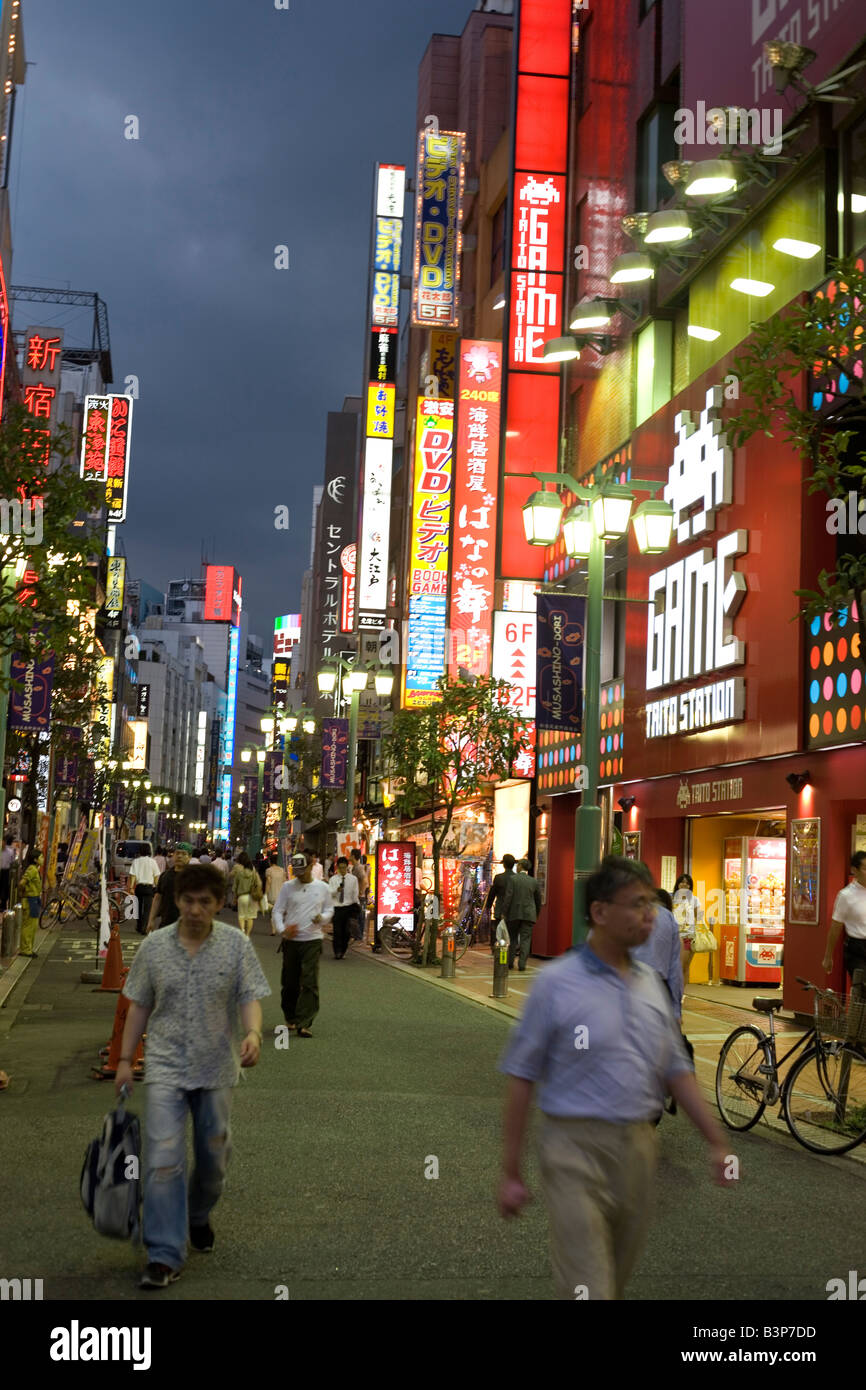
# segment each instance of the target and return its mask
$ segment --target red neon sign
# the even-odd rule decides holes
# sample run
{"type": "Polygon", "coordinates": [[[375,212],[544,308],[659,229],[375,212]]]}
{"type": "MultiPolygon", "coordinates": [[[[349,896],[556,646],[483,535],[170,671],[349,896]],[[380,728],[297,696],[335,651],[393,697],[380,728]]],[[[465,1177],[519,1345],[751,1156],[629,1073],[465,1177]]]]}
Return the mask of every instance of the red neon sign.
{"type": "Polygon", "coordinates": [[[204,617],[206,621],[231,621],[234,586],[234,567],[208,565],[206,569],[206,584],[204,617]]]}
{"type": "Polygon", "coordinates": [[[507,353],[506,426],[503,453],[503,515],[499,571],[503,577],[529,580],[543,577],[543,550],[526,544],[521,508],[536,485],[526,476],[538,467],[538,459],[557,459],[561,381],[560,364],[544,361],[543,343],[560,335],[563,318],[565,231],[567,202],[568,80],[571,56],[572,0],[521,0],[518,39],[518,67],[515,98],[515,153],[511,181],[511,261],[508,279],[509,308],[507,353]]]}

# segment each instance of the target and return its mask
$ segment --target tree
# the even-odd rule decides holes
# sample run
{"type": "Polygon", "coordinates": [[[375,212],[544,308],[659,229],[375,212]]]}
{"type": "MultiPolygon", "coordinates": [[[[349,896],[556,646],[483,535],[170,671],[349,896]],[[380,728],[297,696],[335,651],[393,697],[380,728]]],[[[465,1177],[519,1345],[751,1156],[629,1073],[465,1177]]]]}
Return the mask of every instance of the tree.
{"type": "Polygon", "coordinates": [[[287,791],[293,805],[293,815],[306,824],[319,821],[319,829],[316,840],[320,857],[324,859],[326,848],[325,840],[329,810],[338,793],[322,784],[321,776],[323,755],[322,734],[318,731],[311,735],[296,733],[288,737],[285,758],[288,775],[287,791]]]}
{"type": "MultiPolygon", "coordinates": [[[[779,434],[809,464],[808,493],[825,492],[837,505],[828,504],[828,513],[841,513],[851,491],[862,493],[866,467],[866,399],[864,395],[864,347],[866,343],[866,276],[863,259],[850,258],[832,263],[830,283],[806,304],[795,303],[753,328],[746,350],[733,361],[745,405],[725,422],[729,441],[738,448],[760,430],[770,438],[779,434]]],[[[857,600],[861,660],[866,668],[866,547],[862,533],[848,535],[840,526],[835,567],[817,575],[817,588],[797,590],[805,619],[839,612],[857,600]]]]}
{"type": "MultiPolygon", "coordinates": [[[[395,806],[407,815],[429,807],[432,835],[435,897],[441,902],[440,862],[443,848],[457,806],[512,775],[515,762],[529,745],[526,726],[516,719],[506,703],[512,690],[508,682],[487,678],[453,681],[445,677],[438,682],[440,698],[426,706],[396,713],[390,734],[385,737],[382,748],[383,765],[395,788],[395,806]]],[[[438,922],[434,922],[426,943],[426,964],[435,964],[438,922]]]]}

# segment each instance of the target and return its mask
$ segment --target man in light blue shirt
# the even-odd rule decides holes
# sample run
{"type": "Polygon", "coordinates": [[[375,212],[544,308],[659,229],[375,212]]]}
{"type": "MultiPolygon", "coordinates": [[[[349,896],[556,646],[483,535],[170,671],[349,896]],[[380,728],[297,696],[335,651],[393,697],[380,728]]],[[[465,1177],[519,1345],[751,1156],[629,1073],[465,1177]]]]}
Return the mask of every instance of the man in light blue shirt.
{"type": "Polygon", "coordinates": [[[524,1014],[513,1032],[500,1067],[510,1078],[506,1103],[504,1168],[498,1199],[502,1216],[517,1215],[531,1197],[521,1178],[520,1162],[533,1086],[539,1085],[538,1103],[543,1115],[539,1138],[543,1188],[550,1218],[553,1268],[560,1299],[619,1299],[646,1240],[657,1143],[654,1124],[669,1090],[711,1146],[715,1176],[722,1183],[726,1154],[722,1134],[698,1090],[664,986],[652,970],[631,958],[631,950],[647,941],[658,902],[646,869],[632,861],[609,856],[586,882],[586,911],[593,928],[590,942],[548,965],[533,987],[524,1014]]]}
{"type": "Polygon", "coordinates": [[[679,1023],[682,1013],[683,977],[681,958],[681,942],[678,926],[672,912],[660,901],[657,907],[650,936],[643,944],[632,949],[631,954],[633,960],[641,961],[657,972],[666,983],[675,1017],[679,1023]]]}

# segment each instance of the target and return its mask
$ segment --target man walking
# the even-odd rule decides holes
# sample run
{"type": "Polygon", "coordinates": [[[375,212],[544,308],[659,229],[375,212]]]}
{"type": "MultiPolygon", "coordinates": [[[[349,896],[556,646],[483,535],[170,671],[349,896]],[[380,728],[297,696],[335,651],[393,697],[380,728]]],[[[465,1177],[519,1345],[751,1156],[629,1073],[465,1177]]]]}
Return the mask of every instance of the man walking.
{"type": "Polygon", "coordinates": [[[130,868],[129,889],[134,892],[138,903],[138,919],[136,925],[137,930],[142,936],[147,933],[156,885],[160,877],[159,865],[152,856],[150,844],[145,844],[143,853],[134,860],[130,868]]]}
{"type": "Polygon", "coordinates": [[[288,1028],[297,1031],[299,1037],[308,1038],[312,1036],[311,1025],[319,1009],[318,973],[323,941],[323,926],[334,917],[334,905],[329,885],[312,879],[312,858],[302,851],[291,856],[294,877],[281,887],[272,915],[274,924],[281,937],[280,948],[283,954],[281,978],[281,1005],[288,1028]]]}
{"type": "MultiPolygon", "coordinates": [[[[355,918],[353,934],[356,940],[363,942],[365,935],[364,931],[370,879],[370,873],[359,849],[354,848],[350,851],[351,857],[350,871],[356,879],[358,884],[358,906],[355,918]]],[[[374,948],[381,948],[377,937],[374,948]]]]}
{"type": "Polygon", "coordinates": [[[844,933],[843,959],[846,972],[851,977],[856,969],[866,967],[866,852],[858,851],[851,856],[850,865],[852,881],[838,893],[834,905],[822,967],[827,974],[832,970],[834,953],[839,936],[844,933]]]}
{"type": "Polygon", "coordinates": [[[500,1068],[510,1077],[506,1102],[504,1168],[497,1199],[502,1216],[518,1215],[530,1196],[521,1178],[521,1156],[533,1086],[539,1084],[538,1102],[543,1115],[539,1136],[542,1182],[550,1221],[553,1269],[559,1299],[619,1300],[645,1243],[656,1156],[656,1121],[668,1089],[710,1145],[714,1174],[721,1184],[727,1155],[721,1131],[701,1097],[664,986],[650,968],[630,958],[630,951],[648,938],[655,914],[656,894],[647,871],[633,861],[609,856],[585,882],[586,912],[592,927],[589,942],[547,965],[534,985],[523,1016],[512,1035],[500,1068]]]}
{"type": "Polygon", "coordinates": [[[349,945],[352,921],[357,915],[359,908],[358,881],[356,877],[349,872],[349,861],[344,855],[337,860],[336,872],[329,881],[329,887],[334,903],[333,949],[335,959],[342,959],[345,955],[349,945]]]}
{"type": "Polygon", "coordinates": [[[508,951],[508,968],[513,969],[516,954],[519,948],[519,972],[525,972],[531,945],[532,931],[541,908],[541,891],[536,879],[529,874],[530,861],[523,859],[519,863],[519,872],[508,877],[500,898],[500,913],[505,919],[510,939],[508,951]]]}
{"type": "Polygon", "coordinates": [[[515,857],[509,854],[503,854],[502,859],[503,871],[496,875],[493,879],[485,901],[483,911],[489,911],[490,915],[491,927],[490,941],[491,951],[495,950],[495,923],[503,916],[501,904],[503,895],[514,875],[515,857]]]}
{"type": "Polygon", "coordinates": [[[187,1234],[194,1249],[207,1253],[215,1246],[209,1217],[222,1191],[231,1150],[230,1112],[232,1088],[238,1084],[240,1068],[257,1064],[262,1043],[260,999],[271,994],[250,940],[231,926],[214,920],[224,900],[225,878],[215,867],[191,864],[177,873],[176,890],[180,916],[179,922],[147,937],[137,952],[123,990],[130,1002],[114,1090],[133,1085],[131,1062],[143,1033],[147,1031],[146,1124],[147,1141],[143,1210],[143,1236],[148,1262],[139,1284],[144,1289],[162,1289],[179,1277],[187,1255],[187,1234]],[[192,1113],[195,1165],[188,1191],[186,1179],[186,1111],[192,1113]]]}
{"type": "Polygon", "coordinates": [[[177,921],[179,914],[175,896],[175,883],[180,871],[188,865],[190,858],[187,851],[179,849],[174,852],[172,865],[158,878],[146,928],[149,933],[161,927],[170,925],[177,921]]]}

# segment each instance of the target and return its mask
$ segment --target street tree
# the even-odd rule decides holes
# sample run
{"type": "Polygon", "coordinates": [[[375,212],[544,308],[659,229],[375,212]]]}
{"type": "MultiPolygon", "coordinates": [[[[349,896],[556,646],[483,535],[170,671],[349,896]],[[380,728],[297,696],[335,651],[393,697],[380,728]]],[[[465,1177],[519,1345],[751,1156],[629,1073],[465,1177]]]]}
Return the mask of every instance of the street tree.
{"type": "MultiPolygon", "coordinates": [[[[390,780],[396,809],[409,816],[428,809],[431,821],[434,894],[441,904],[441,856],[457,808],[469,799],[491,793],[496,782],[514,775],[530,747],[527,726],[516,719],[508,706],[510,683],[488,677],[455,681],[445,677],[438,682],[439,698],[424,707],[398,712],[382,746],[383,767],[390,780]]],[[[424,964],[435,964],[439,920],[427,935],[424,964]]]]}
{"type": "Polygon", "coordinates": [[[792,304],[762,323],[754,325],[746,349],[734,359],[733,369],[739,383],[740,409],[725,419],[728,441],[737,448],[759,431],[771,438],[782,437],[809,466],[807,481],[809,494],[823,492],[833,501],[827,503],[828,529],[837,533],[837,552],[833,568],[820,571],[814,589],[797,590],[804,619],[831,613],[837,622],[842,611],[857,605],[861,661],[866,664],[866,513],[854,510],[861,520],[854,527],[832,524],[832,518],[849,512],[848,498],[866,498],[866,399],[864,395],[864,362],[866,342],[866,273],[862,256],[831,263],[829,284],[804,303],[792,304]]]}

